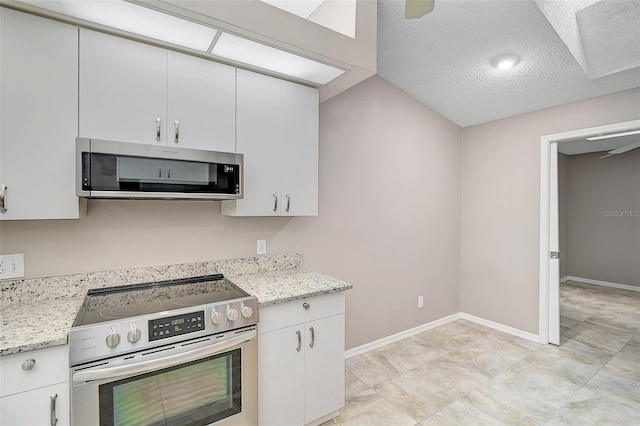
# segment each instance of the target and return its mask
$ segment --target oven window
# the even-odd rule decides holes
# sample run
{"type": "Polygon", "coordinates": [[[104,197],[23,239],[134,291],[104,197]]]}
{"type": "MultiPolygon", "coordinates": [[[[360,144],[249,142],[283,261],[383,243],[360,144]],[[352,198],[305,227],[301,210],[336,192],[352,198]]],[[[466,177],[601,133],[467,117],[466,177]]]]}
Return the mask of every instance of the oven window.
{"type": "Polygon", "coordinates": [[[209,424],[241,412],[241,348],[232,351],[173,367],[105,384],[99,386],[100,426],[149,425],[196,426],[209,424]]]}

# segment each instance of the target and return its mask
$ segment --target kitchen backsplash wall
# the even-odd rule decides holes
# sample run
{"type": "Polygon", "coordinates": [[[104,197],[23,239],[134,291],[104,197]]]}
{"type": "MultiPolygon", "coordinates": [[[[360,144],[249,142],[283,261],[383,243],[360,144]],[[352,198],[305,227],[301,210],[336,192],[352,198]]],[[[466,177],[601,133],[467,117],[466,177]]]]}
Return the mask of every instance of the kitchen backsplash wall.
{"type": "Polygon", "coordinates": [[[75,297],[84,297],[89,289],[142,283],[222,273],[226,276],[236,276],[301,268],[303,263],[302,253],[288,253],[271,256],[260,256],[245,258],[168,265],[71,274],[48,277],[0,281],[0,303],[15,303],[34,302],[75,297]]]}
{"type": "Polygon", "coordinates": [[[220,202],[178,201],[89,200],[87,214],[79,220],[29,221],[0,222],[0,253],[25,253],[25,278],[55,275],[185,263],[256,256],[256,239],[267,239],[268,254],[286,253],[298,251],[296,245],[286,241],[274,246],[270,242],[292,218],[241,218],[225,217],[220,214],[220,202]]]}

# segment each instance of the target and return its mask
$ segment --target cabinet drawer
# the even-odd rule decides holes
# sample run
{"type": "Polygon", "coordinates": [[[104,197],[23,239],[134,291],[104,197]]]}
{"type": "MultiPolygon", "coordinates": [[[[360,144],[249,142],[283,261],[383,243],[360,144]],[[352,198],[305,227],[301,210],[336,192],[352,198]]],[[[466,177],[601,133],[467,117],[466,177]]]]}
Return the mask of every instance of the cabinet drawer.
{"type": "Polygon", "coordinates": [[[65,382],[50,386],[1,398],[0,399],[0,425],[13,426],[51,425],[51,421],[52,395],[57,395],[55,402],[55,411],[54,415],[57,420],[56,426],[69,426],[69,383],[65,382]]]}
{"type": "Polygon", "coordinates": [[[40,350],[21,353],[0,357],[0,396],[12,395],[12,394],[68,381],[69,374],[68,363],[68,346],[64,345],[40,350]],[[24,362],[31,359],[35,361],[34,367],[29,370],[22,369],[24,362]]]}
{"type": "Polygon", "coordinates": [[[289,326],[335,315],[345,312],[345,299],[344,292],[340,291],[334,293],[291,301],[279,304],[270,305],[260,308],[260,322],[258,327],[259,333],[263,333],[289,326]],[[303,306],[306,302],[308,305],[308,310],[303,306]]]}

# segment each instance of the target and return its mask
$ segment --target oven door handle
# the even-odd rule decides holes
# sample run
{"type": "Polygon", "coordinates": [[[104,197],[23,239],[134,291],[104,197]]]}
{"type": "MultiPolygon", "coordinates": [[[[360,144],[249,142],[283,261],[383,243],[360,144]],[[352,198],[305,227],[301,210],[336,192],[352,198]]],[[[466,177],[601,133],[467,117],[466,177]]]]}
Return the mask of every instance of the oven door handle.
{"type": "Polygon", "coordinates": [[[94,380],[111,379],[140,374],[155,370],[169,367],[196,360],[225,350],[255,338],[257,334],[255,330],[243,334],[215,344],[184,353],[169,356],[163,358],[140,362],[129,365],[77,372],[73,374],[72,379],[73,383],[81,383],[94,380]]]}

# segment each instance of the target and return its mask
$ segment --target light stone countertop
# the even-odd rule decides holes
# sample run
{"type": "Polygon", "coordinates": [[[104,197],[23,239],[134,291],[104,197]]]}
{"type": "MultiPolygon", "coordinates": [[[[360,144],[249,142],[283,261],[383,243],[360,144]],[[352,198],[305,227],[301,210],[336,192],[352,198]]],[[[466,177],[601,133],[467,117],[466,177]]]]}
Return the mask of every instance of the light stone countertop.
{"type": "MultiPolygon", "coordinates": [[[[10,301],[4,300],[0,306],[0,356],[40,349],[47,347],[67,344],[68,333],[85,296],[74,296],[72,297],[30,301],[10,301]]],[[[229,276],[230,280],[250,294],[257,296],[260,305],[267,305],[350,289],[352,285],[325,275],[296,268],[292,269],[234,276],[229,276]]]]}
{"type": "Polygon", "coordinates": [[[325,275],[301,269],[292,269],[292,270],[269,272],[264,273],[229,277],[230,280],[248,293],[257,296],[259,304],[263,306],[335,292],[351,289],[353,285],[325,275]]]}

